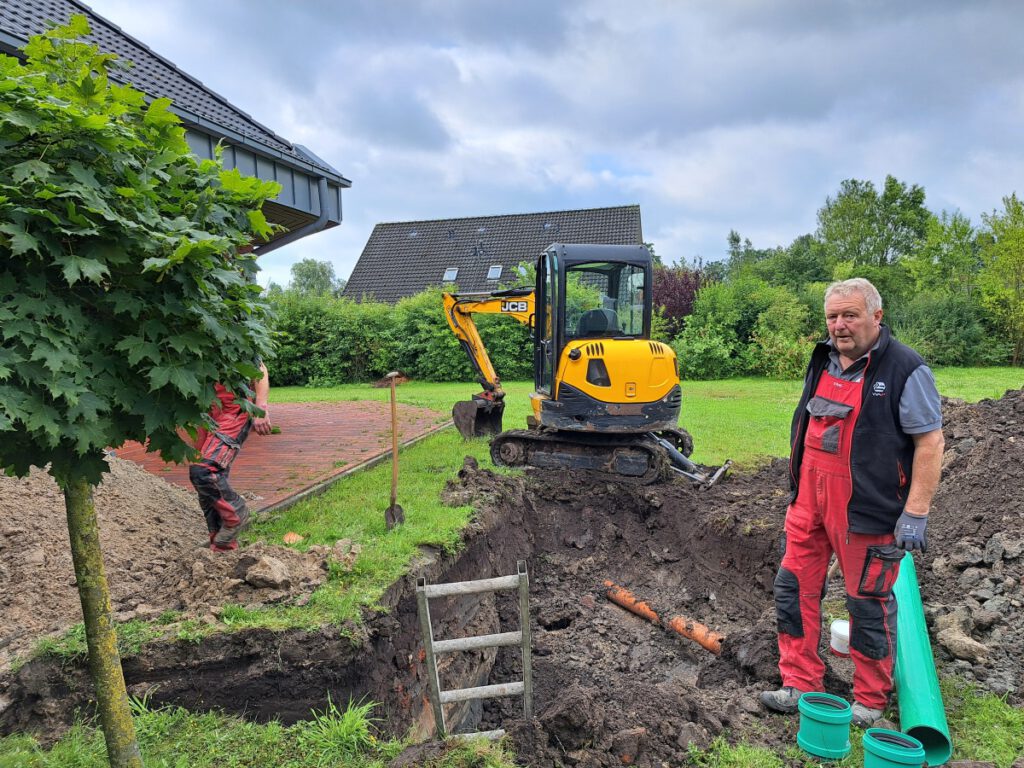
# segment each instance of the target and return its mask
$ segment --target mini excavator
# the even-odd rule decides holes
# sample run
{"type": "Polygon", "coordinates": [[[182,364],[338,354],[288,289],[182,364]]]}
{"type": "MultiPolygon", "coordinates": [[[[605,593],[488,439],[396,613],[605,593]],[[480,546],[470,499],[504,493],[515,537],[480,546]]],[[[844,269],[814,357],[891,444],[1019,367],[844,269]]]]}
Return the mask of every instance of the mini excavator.
{"type": "Polygon", "coordinates": [[[689,459],[694,446],[690,434],[676,425],[682,401],[677,358],[670,346],[650,339],[652,304],[652,256],[643,245],[553,244],[537,258],[535,287],[503,290],[489,293],[443,293],[445,317],[478,374],[484,391],[454,405],[452,417],[462,437],[493,435],[490,450],[494,463],[505,466],[597,471],[647,484],[677,473],[702,486],[711,486],[727,472],[731,461],[711,473],[689,459]],[[501,431],[505,394],[473,319],[475,314],[501,314],[532,328],[535,384],[526,430],[501,431]]]}

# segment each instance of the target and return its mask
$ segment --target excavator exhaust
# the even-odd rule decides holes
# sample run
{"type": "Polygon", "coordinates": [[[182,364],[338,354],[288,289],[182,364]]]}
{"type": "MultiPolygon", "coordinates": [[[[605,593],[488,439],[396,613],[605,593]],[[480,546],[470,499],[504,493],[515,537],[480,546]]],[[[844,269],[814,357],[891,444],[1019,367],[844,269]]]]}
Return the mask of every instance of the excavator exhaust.
{"type": "Polygon", "coordinates": [[[502,432],[502,416],[504,408],[504,402],[500,400],[494,400],[474,395],[471,400],[455,402],[452,412],[452,417],[458,431],[463,438],[480,437],[496,435],[502,432]]]}

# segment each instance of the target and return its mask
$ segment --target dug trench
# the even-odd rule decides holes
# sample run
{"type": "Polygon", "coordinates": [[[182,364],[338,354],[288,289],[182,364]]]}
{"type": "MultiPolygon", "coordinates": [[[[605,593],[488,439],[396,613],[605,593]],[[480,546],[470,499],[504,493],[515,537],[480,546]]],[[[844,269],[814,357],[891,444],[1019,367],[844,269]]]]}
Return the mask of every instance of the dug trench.
{"type": "MultiPolygon", "coordinates": [[[[477,513],[456,556],[428,551],[383,598],[384,609],[359,626],[304,632],[231,632],[199,641],[151,644],[124,662],[131,693],[196,709],[217,708],[259,720],[295,721],[333,701],[372,699],[384,733],[430,739],[433,725],[414,588],[417,576],[432,584],[514,574],[517,560],[527,560],[530,579],[534,718],[525,720],[519,696],[446,709],[450,731],[506,729],[520,759],[531,766],[682,765],[692,746],[703,747],[718,736],[782,749],[795,743],[796,719],[768,714],[757,706],[757,691],[779,684],[771,592],[788,492],[786,463],[778,460],[752,473],[736,473],[712,489],[698,490],[680,481],[644,487],[612,482],[586,474],[540,472],[501,476],[468,461],[443,493],[449,504],[472,504],[477,513]],[[626,588],[665,616],[684,615],[726,636],[719,655],[624,610],[606,598],[606,580],[626,588]]],[[[1024,391],[1012,391],[1000,400],[944,403],[946,446],[943,477],[933,509],[928,552],[917,563],[934,652],[941,673],[955,673],[1021,706],[1024,641],[1017,629],[1024,623],[1024,504],[1018,490],[1024,486],[1024,391]]],[[[0,677],[0,729],[57,735],[88,700],[84,666],[43,657],[0,677]]],[[[432,601],[434,636],[448,638],[519,629],[516,598],[486,594],[432,601]]],[[[522,680],[519,652],[507,648],[440,656],[443,689],[522,680]]],[[[826,690],[849,697],[851,669],[848,661],[827,653],[827,630],[821,647],[828,666],[826,690]]],[[[841,579],[830,583],[825,613],[844,616],[841,579]]],[[[427,759],[431,751],[420,746],[398,760],[406,765],[427,759]]]]}

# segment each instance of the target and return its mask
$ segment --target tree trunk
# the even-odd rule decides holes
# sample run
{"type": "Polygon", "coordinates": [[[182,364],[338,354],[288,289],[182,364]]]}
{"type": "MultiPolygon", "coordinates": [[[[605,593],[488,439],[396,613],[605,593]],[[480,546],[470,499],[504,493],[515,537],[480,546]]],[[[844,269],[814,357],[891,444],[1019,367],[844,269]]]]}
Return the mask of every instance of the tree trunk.
{"type": "Polygon", "coordinates": [[[64,491],[72,554],[86,632],[90,673],[92,678],[110,765],[114,768],[141,768],[143,764],[137,742],[121,664],[117,648],[108,587],[101,554],[96,513],[91,486],[83,478],[69,479],[64,491]]]}

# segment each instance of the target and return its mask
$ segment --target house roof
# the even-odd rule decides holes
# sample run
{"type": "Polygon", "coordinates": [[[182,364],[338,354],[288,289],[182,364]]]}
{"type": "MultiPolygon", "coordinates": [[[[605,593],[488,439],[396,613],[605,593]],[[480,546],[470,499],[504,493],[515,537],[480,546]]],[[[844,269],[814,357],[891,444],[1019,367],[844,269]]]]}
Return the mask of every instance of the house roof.
{"type": "Polygon", "coordinates": [[[92,32],[86,40],[134,65],[124,71],[112,73],[112,77],[128,83],[150,97],[166,97],[172,100],[171,110],[181,118],[186,128],[189,144],[199,157],[212,158],[216,144],[223,139],[225,145],[224,164],[247,174],[279,181],[284,189],[266,211],[271,219],[293,229],[316,221],[322,212],[318,181],[322,178],[327,180],[327,226],[337,225],[341,219],[340,189],[351,187],[351,182],[308,149],[284,139],[193,77],[77,0],[4,0],[0,5],[0,52],[17,55],[30,36],[44,32],[54,23],[65,23],[74,14],[86,15],[92,32]]]}
{"type": "Polygon", "coordinates": [[[346,285],[344,296],[358,300],[371,297],[390,304],[428,288],[454,281],[461,292],[490,291],[510,282],[513,270],[522,261],[533,261],[553,242],[576,243],[643,244],[639,205],[614,207],[378,224],[374,229],[346,285]],[[493,265],[502,267],[500,277],[488,279],[488,272],[493,265]],[[445,270],[458,268],[455,280],[445,280],[445,270]]]}

